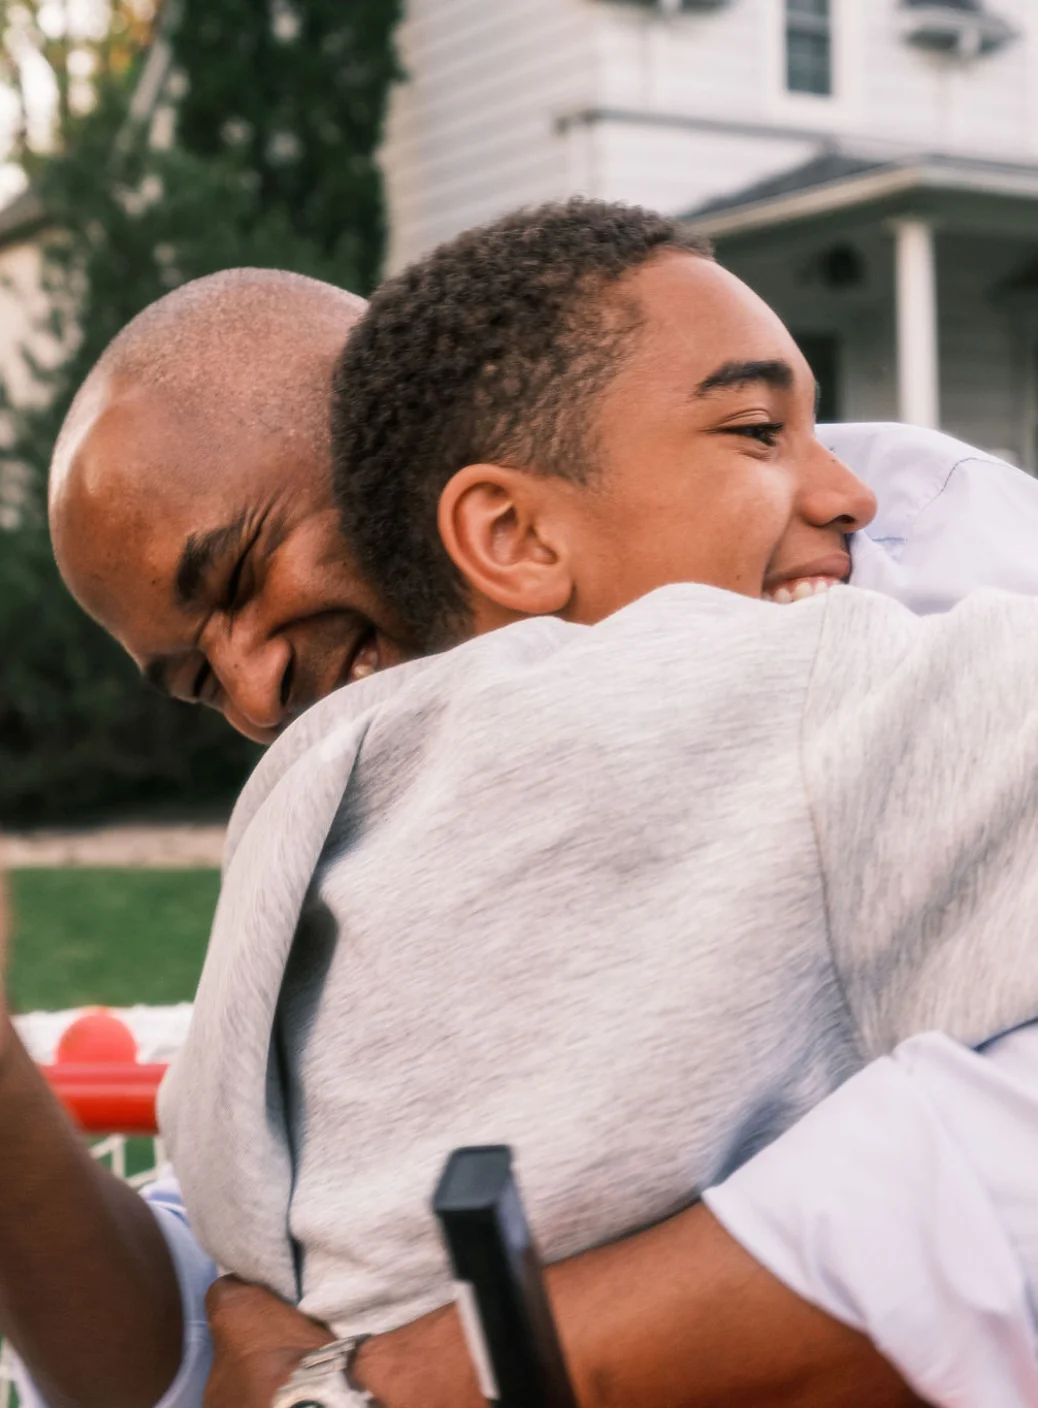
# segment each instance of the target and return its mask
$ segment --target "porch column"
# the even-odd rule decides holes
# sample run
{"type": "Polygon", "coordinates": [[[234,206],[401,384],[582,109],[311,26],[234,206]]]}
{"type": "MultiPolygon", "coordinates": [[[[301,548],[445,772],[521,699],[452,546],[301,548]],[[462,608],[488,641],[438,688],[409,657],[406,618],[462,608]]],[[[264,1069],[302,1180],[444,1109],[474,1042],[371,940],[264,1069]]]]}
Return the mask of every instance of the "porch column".
{"type": "Polygon", "coordinates": [[[900,420],[930,428],[940,428],[939,385],[938,314],[934,228],[927,220],[906,218],[893,222],[895,241],[897,320],[898,404],[900,420]]]}

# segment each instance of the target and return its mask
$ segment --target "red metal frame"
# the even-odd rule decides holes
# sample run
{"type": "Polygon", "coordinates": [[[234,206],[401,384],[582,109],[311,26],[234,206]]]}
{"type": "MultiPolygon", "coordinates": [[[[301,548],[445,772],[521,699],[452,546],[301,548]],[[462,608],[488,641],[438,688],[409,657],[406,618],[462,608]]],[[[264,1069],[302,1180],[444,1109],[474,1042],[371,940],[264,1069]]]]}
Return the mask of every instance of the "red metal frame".
{"type": "Polygon", "coordinates": [[[157,1133],[156,1114],[156,1095],[168,1067],[163,1064],[95,1064],[63,1063],[41,1067],[53,1090],[70,1115],[84,1132],[91,1134],[118,1134],[152,1136],[157,1133]]]}

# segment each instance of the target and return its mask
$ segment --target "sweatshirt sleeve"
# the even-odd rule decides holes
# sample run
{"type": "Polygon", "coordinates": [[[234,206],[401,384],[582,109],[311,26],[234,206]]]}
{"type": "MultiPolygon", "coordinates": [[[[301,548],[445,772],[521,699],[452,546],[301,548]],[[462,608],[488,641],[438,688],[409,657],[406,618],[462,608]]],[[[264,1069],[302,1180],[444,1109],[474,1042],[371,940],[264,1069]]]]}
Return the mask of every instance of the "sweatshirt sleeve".
{"type": "Polygon", "coordinates": [[[817,605],[827,613],[804,713],[803,751],[804,777],[823,877],[833,959],[865,1055],[880,1056],[913,1034],[935,1028],[974,1046],[1038,1015],[1038,601],[995,592],[977,592],[946,615],[921,619],[871,593],[846,588],[817,605]]]}

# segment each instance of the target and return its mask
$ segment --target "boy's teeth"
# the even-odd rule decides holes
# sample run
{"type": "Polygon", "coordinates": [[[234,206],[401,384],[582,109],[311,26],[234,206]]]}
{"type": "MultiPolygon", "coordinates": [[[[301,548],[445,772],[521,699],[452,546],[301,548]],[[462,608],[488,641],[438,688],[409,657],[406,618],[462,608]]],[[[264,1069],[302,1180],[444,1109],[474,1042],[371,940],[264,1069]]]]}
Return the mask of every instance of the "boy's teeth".
{"type": "Polygon", "coordinates": [[[367,678],[377,673],[379,666],[377,644],[373,642],[366,645],[358,653],[351,667],[349,674],[349,682],[355,682],[360,679],[367,678]]]}
{"type": "Polygon", "coordinates": [[[764,598],[779,604],[790,604],[796,601],[800,601],[819,594],[823,594],[837,584],[834,580],[825,578],[803,579],[793,584],[784,585],[769,593],[764,593],[764,598]]]}

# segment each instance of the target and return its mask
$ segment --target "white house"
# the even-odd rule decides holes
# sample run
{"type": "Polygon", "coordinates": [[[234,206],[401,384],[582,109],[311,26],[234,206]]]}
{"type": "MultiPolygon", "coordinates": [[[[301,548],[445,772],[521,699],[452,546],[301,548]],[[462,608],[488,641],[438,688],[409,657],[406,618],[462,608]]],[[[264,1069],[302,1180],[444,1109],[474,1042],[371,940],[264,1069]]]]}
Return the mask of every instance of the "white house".
{"type": "Polygon", "coordinates": [[[643,203],[684,217],[715,240],[721,259],[763,293],[796,333],[823,383],[823,415],[847,418],[900,418],[943,427],[1038,470],[1038,0],[409,0],[399,45],[409,80],[395,92],[384,150],[392,235],[390,266],[396,268],[442,239],[516,205],[581,193],[643,203]]]}
{"type": "MultiPolygon", "coordinates": [[[[43,330],[47,309],[46,298],[41,284],[42,262],[39,235],[45,222],[44,213],[37,197],[27,190],[0,210],[0,383],[16,403],[28,403],[39,394],[23,356],[23,350],[29,346],[42,361],[51,355],[56,344],[43,330]]],[[[0,529],[15,527],[20,520],[24,494],[24,476],[15,466],[0,464],[0,529]]],[[[4,418],[0,415],[0,438],[10,434],[4,418]]]]}

